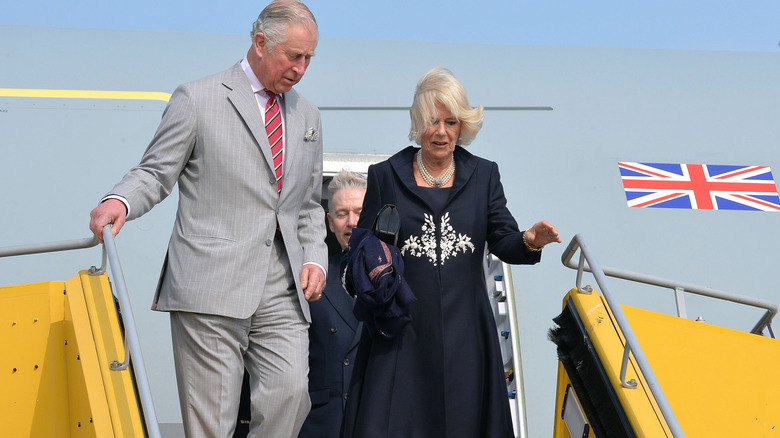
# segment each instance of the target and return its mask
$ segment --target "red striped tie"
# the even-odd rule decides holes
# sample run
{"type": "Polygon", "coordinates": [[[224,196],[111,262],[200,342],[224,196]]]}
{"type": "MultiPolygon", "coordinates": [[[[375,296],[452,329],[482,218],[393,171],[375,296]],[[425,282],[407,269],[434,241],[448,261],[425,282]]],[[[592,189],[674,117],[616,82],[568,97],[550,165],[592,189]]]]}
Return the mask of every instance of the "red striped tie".
{"type": "Polygon", "coordinates": [[[278,191],[280,194],[282,183],[282,166],[283,156],[282,152],[283,146],[283,134],[280,108],[276,94],[268,90],[265,90],[269,97],[266,105],[265,120],[265,126],[271,148],[278,191]]]}

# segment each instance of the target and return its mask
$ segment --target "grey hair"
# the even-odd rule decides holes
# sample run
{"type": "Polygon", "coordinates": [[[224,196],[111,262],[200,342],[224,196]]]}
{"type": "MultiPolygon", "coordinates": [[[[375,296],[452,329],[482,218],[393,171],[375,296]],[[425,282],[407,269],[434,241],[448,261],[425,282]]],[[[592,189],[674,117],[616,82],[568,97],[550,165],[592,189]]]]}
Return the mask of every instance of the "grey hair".
{"type": "Polygon", "coordinates": [[[350,188],[361,189],[367,189],[367,181],[364,175],[344,169],[343,169],[335,176],[334,176],[328,186],[328,191],[332,200],[333,195],[338,191],[350,188]]]}
{"type": "Polygon", "coordinates": [[[411,128],[409,134],[409,139],[421,145],[422,137],[432,121],[436,119],[436,105],[441,103],[461,124],[460,135],[456,142],[459,145],[468,145],[473,141],[483,124],[483,106],[472,108],[469,104],[467,94],[462,84],[449,69],[442,67],[435,67],[420,78],[415,91],[414,98],[410,113],[411,121],[411,128]]]}
{"type": "Polygon", "coordinates": [[[264,8],[253,25],[251,36],[253,42],[256,33],[263,33],[266,39],[269,52],[278,44],[286,41],[287,35],[287,29],[290,24],[297,24],[309,26],[318,34],[318,28],[316,20],[314,16],[306,5],[298,0],[275,0],[264,8]]]}

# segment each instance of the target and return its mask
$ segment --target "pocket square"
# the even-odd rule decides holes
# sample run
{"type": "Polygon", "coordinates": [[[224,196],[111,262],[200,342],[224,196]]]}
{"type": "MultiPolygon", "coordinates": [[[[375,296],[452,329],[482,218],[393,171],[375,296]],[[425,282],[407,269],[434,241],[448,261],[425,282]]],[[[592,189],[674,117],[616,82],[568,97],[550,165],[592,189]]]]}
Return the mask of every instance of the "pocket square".
{"type": "Polygon", "coordinates": [[[304,137],[304,141],[309,142],[318,140],[317,139],[317,133],[315,129],[313,128],[308,128],[305,133],[304,137]]]}

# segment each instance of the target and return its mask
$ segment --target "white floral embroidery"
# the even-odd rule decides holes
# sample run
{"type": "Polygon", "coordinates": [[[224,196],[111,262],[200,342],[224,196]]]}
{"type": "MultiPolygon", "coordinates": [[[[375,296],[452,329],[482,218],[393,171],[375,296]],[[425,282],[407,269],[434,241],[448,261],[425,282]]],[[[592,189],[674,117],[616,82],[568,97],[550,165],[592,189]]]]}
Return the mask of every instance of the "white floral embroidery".
{"type": "Polygon", "coordinates": [[[425,221],[421,228],[423,233],[421,237],[415,236],[411,236],[404,242],[404,246],[400,249],[403,256],[407,250],[411,253],[409,254],[416,257],[421,257],[425,255],[435,264],[436,260],[436,248],[437,244],[435,238],[435,223],[432,215],[424,214],[425,221]]]}
{"type": "MultiPolygon", "coordinates": [[[[404,242],[404,246],[400,249],[403,256],[408,251],[411,256],[418,257],[426,256],[433,265],[437,266],[437,256],[436,251],[437,245],[436,238],[436,226],[433,216],[426,213],[424,215],[425,221],[421,228],[422,232],[422,236],[411,236],[404,242]]],[[[466,253],[469,248],[473,254],[475,248],[470,237],[464,234],[456,233],[449,221],[449,211],[442,216],[440,225],[441,235],[441,264],[443,265],[447,259],[455,256],[460,252],[466,253]]]]}

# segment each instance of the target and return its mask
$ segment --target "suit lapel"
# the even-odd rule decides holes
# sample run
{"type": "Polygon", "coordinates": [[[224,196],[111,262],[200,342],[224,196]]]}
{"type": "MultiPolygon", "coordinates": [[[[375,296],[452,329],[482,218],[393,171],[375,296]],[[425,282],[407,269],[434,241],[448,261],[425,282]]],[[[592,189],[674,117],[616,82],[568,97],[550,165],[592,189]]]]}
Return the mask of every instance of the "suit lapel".
{"type": "Polygon", "coordinates": [[[229,71],[222,84],[230,90],[228,97],[253,136],[265,159],[270,168],[273,169],[273,159],[271,155],[270,146],[260,110],[255,96],[243,70],[239,62],[229,71]]]}
{"type": "Polygon", "coordinates": [[[324,295],[337,312],[342,319],[349,325],[352,330],[356,330],[358,324],[353,314],[354,299],[347,295],[346,291],[341,291],[328,295],[324,295]]]}
{"type": "Polygon", "coordinates": [[[476,168],[476,160],[473,159],[473,155],[462,147],[457,145],[454,154],[454,158],[456,166],[456,173],[452,188],[447,203],[448,206],[459,194],[466,187],[476,168]]]}
{"type": "Polygon", "coordinates": [[[329,262],[327,283],[334,287],[327,287],[324,296],[344,321],[349,325],[352,330],[357,330],[358,324],[353,313],[354,299],[347,294],[343,287],[340,275],[341,268],[340,255],[335,255],[330,257],[329,262]]]}

